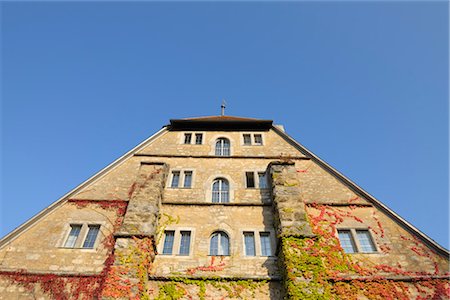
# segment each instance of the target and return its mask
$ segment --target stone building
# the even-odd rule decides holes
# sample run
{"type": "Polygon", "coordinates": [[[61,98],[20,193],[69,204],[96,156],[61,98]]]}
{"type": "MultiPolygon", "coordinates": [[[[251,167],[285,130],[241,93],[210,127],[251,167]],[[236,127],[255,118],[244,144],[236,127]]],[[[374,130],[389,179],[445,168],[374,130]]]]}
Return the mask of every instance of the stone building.
{"type": "Polygon", "coordinates": [[[228,116],[214,116],[171,120],[169,124],[6,236],[0,242],[0,299],[312,299],[448,299],[450,294],[449,275],[449,252],[286,134],[282,126],[273,125],[272,121],[228,116]]]}

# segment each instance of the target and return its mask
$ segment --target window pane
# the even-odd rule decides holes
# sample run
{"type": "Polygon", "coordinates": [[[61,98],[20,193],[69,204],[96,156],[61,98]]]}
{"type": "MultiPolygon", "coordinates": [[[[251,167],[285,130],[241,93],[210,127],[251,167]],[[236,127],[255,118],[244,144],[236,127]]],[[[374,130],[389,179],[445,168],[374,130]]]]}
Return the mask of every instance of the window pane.
{"type": "Polygon", "coordinates": [[[376,252],[376,248],[375,246],[368,230],[358,230],[356,231],[358,240],[361,247],[361,251],[364,252],[376,252]]]}
{"type": "Polygon", "coordinates": [[[181,231],[181,235],[180,250],[180,255],[189,255],[190,249],[190,242],[191,232],[189,231],[181,231]]]}
{"type": "Polygon", "coordinates": [[[165,231],[165,237],[163,249],[162,254],[168,254],[168,255],[172,254],[173,245],[174,241],[174,231],[165,231]]]}
{"type": "Polygon", "coordinates": [[[187,133],[185,134],[185,138],[184,142],[185,144],[189,144],[191,143],[191,139],[192,135],[191,133],[187,133]]]}
{"type": "Polygon", "coordinates": [[[265,172],[263,173],[258,173],[259,181],[259,188],[263,189],[264,188],[268,188],[268,185],[266,173],[265,172]]]}
{"type": "Polygon", "coordinates": [[[344,250],[344,252],[349,253],[354,253],[356,252],[356,248],[351,234],[350,230],[339,230],[338,233],[339,238],[341,245],[341,246],[344,250]]]}
{"type": "Polygon", "coordinates": [[[219,251],[219,255],[229,255],[229,241],[228,237],[225,233],[221,232],[220,234],[219,232],[220,238],[220,244],[219,251]]]}
{"type": "Polygon", "coordinates": [[[211,238],[210,247],[210,255],[218,255],[218,247],[219,233],[214,233],[211,238]]]}
{"type": "Polygon", "coordinates": [[[213,184],[212,189],[212,202],[217,203],[222,202],[220,203],[225,203],[229,202],[229,185],[227,180],[223,179],[216,179],[213,184]]]}
{"type": "Polygon", "coordinates": [[[254,233],[252,232],[244,232],[244,237],[245,251],[245,255],[248,256],[255,256],[255,246],[254,233]]]}
{"type": "Polygon", "coordinates": [[[100,226],[98,225],[89,225],[88,228],[89,228],[88,233],[85,240],[83,244],[83,248],[93,248],[99,231],[100,226]]]}
{"type": "Polygon", "coordinates": [[[216,142],[215,155],[220,156],[229,156],[230,154],[230,143],[228,139],[223,138],[219,138],[216,142]]]}
{"type": "Polygon", "coordinates": [[[255,145],[262,145],[262,135],[260,134],[255,134],[254,137],[255,145]]]}
{"type": "Polygon", "coordinates": [[[202,144],[202,140],[203,134],[195,134],[195,143],[198,144],[202,144]]]}
{"type": "Polygon", "coordinates": [[[272,255],[271,242],[270,237],[270,233],[266,232],[262,232],[260,233],[261,249],[261,255],[264,256],[270,256],[272,255]]]}
{"type": "Polygon", "coordinates": [[[185,188],[189,188],[191,187],[192,179],[192,171],[185,171],[184,174],[184,186],[185,188]]]}
{"type": "Polygon", "coordinates": [[[180,172],[179,171],[176,171],[172,172],[172,180],[171,187],[174,188],[178,187],[179,183],[180,176],[180,172]]]}
{"type": "Polygon", "coordinates": [[[71,229],[71,230],[67,239],[65,243],[64,247],[73,248],[75,247],[76,242],[81,230],[82,225],[70,225],[71,229]]]}
{"type": "Polygon", "coordinates": [[[245,134],[243,135],[244,141],[244,145],[251,145],[251,135],[249,134],[245,134]]]}
{"type": "Polygon", "coordinates": [[[255,186],[254,173],[252,172],[246,172],[246,182],[247,188],[254,188],[255,186]]]}

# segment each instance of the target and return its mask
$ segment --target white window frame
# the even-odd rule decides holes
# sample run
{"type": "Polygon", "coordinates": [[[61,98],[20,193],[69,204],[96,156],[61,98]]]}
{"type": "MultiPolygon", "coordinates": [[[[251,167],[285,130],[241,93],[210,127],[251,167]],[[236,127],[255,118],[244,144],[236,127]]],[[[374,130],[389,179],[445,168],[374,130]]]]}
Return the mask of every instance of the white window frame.
{"type": "MultiPolygon", "coordinates": [[[[232,240],[229,233],[227,231],[223,230],[214,230],[209,237],[209,241],[208,246],[209,244],[208,251],[208,256],[232,256],[232,240]],[[219,254],[215,255],[211,254],[211,243],[213,235],[217,233],[221,233],[219,234],[225,233],[228,239],[228,254],[219,254]]],[[[221,248],[221,239],[219,235],[218,242],[218,250],[222,249],[221,248]]]]}
{"type": "Polygon", "coordinates": [[[349,227],[341,227],[336,229],[336,238],[337,238],[339,242],[341,247],[341,241],[338,235],[339,231],[350,231],[351,237],[355,246],[355,253],[350,253],[344,252],[347,254],[379,254],[380,250],[377,244],[373,234],[371,230],[369,228],[363,227],[347,228],[349,227]],[[370,252],[366,252],[362,251],[362,248],[358,237],[356,231],[367,231],[376,251],[370,252]]]}
{"type": "Polygon", "coordinates": [[[241,252],[243,257],[247,259],[266,258],[275,257],[276,245],[275,233],[274,229],[258,228],[248,228],[240,230],[241,239],[242,243],[242,250],[241,252]],[[244,233],[248,232],[252,232],[254,237],[255,247],[255,256],[250,256],[246,255],[245,238],[244,233]],[[269,237],[271,249],[271,255],[267,256],[268,255],[262,255],[261,241],[260,236],[261,233],[269,233],[269,237]]]}
{"type": "Polygon", "coordinates": [[[164,229],[164,231],[174,231],[174,239],[172,247],[172,254],[163,254],[164,243],[165,239],[165,233],[162,235],[157,246],[158,254],[159,257],[182,258],[192,258],[193,256],[194,249],[195,233],[195,229],[191,227],[175,227],[169,226],[164,229]],[[189,255],[180,255],[181,241],[181,231],[190,231],[190,236],[189,255]]]}
{"type": "Polygon", "coordinates": [[[244,173],[243,186],[244,186],[246,190],[252,190],[257,189],[262,190],[266,190],[270,189],[268,181],[268,176],[266,171],[264,170],[245,170],[244,173]],[[247,173],[253,173],[255,187],[247,187],[247,173]],[[265,188],[261,188],[260,185],[260,181],[259,174],[261,173],[265,173],[267,182],[266,181],[266,186],[265,188]]]}
{"type": "Polygon", "coordinates": [[[194,169],[179,169],[178,168],[170,170],[170,176],[168,176],[168,180],[166,186],[167,188],[174,189],[191,189],[194,187],[195,171],[194,169]],[[191,186],[189,187],[184,187],[185,179],[185,173],[187,172],[191,172],[191,186]],[[172,185],[174,174],[174,172],[178,172],[180,173],[179,178],[178,185],[173,187],[172,185]]]}
{"type": "Polygon", "coordinates": [[[265,143],[265,134],[262,132],[256,132],[258,133],[252,132],[243,132],[241,135],[241,146],[247,147],[256,146],[263,146],[265,143]],[[255,141],[255,135],[260,135],[261,137],[261,144],[257,144],[255,141]],[[250,144],[246,144],[245,142],[244,135],[250,135],[250,144]]]}
{"type": "Polygon", "coordinates": [[[205,132],[191,131],[187,131],[185,132],[181,132],[179,136],[179,138],[180,144],[187,145],[192,145],[197,146],[204,145],[205,143],[205,132]],[[196,136],[197,134],[201,134],[202,136],[202,143],[200,144],[196,144],[196,136]],[[187,134],[191,134],[191,138],[190,143],[185,143],[185,135],[187,134]]]}
{"type": "Polygon", "coordinates": [[[65,231],[62,238],[58,244],[59,248],[66,249],[74,249],[88,251],[96,250],[99,245],[101,238],[99,238],[103,235],[103,231],[105,226],[104,222],[98,222],[86,221],[80,222],[68,220],[71,221],[65,225],[65,231]],[[83,247],[87,237],[89,230],[89,226],[99,226],[99,230],[92,248],[83,247]],[[81,229],[79,234],[78,234],[77,238],[73,247],[67,247],[65,246],[70,234],[72,228],[71,225],[81,225],[81,229]]]}

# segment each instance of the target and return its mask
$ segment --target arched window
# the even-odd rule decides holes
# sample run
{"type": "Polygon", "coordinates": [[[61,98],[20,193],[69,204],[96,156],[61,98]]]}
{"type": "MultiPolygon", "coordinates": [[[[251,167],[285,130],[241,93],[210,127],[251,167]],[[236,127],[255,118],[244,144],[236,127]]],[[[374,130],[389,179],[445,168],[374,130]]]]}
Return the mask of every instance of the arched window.
{"type": "Polygon", "coordinates": [[[227,180],[223,178],[218,178],[214,180],[212,187],[212,202],[217,203],[228,203],[229,201],[229,184],[227,180]]]}
{"type": "Polygon", "coordinates": [[[230,156],[230,142],[228,139],[224,138],[218,138],[216,142],[215,153],[216,156],[230,156]]]}
{"type": "Polygon", "coordinates": [[[211,237],[210,244],[210,255],[215,255],[217,256],[222,255],[226,255],[224,256],[230,255],[229,252],[229,239],[228,235],[224,232],[220,231],[216,232],[214,232],[211,237]]]}

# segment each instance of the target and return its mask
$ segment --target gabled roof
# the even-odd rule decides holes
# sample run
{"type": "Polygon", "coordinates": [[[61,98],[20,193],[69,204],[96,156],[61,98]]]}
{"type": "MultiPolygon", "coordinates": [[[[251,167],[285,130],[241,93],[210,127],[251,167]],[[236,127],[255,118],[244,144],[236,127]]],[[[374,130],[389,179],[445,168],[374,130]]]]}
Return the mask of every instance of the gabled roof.
{"type": "Polygon", "coordinates": [[[265,120],[252,118],[248,118],[233,116],[224,116],[221,115],[217,116],[210,116],[190,118],[178,119],[170,119],[170,130],[239,130],[268,130],[271,128],[273,121],[271,120],[265,120]]]}

